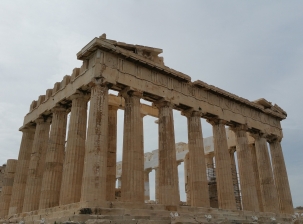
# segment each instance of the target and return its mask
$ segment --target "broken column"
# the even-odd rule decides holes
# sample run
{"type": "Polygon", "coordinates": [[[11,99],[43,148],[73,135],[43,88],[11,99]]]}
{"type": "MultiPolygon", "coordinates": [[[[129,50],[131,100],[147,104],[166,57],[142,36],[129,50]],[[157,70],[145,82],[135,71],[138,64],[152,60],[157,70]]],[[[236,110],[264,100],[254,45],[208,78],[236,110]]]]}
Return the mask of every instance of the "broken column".
{"type": "Polygon", "coordinates": [[[108,88],[106,84],[102,79],[95,78],[92,82],[89,117],[87,133],[87,137],[85,153],[83,177],[82,179],[81,200],[83,202],[87,202],[93,205],[98,206],[102,205],[105,200],[106,202],[106,187],[107,165],[108,139],[108,88]]]}
{"type": "Polygon", "coordinates": [[[48,146],[46,154],[44,172],[42,180],[41,193],[40,198],[39,209],[51,208],[59,205],[59,201],[61,184],[62,177],[63,165],[65,150],[66,129],[67,119],[67,109],[59,106],[52,109],[52,122],[49,140],[48,146]]]}
{"type": "Polygon", "coordinates": [[[8,161],[7,159],[7,164],[5,170],[2,189],[0,197],[0,217],[4,218],[4,217],[8,215],[9,209],[12,193],[13,184],[14,180],[15,172],[16,170],[17,160],[13,159],[9,159],[8,161]]]}
{"type": "Polygon", "coordinates": [[[234,196],[232,177],[230,157],[228,150],[227,140],[225,126],[225,121],[218,119],[212,119],[207,121],[213,126],[213,131],[214,151],[216,167],[216,177],[217,181],[218,199],[219,208],[224,209],[236,209],[235,197],[234,196]]]}
{"type": "Polygon", "coordinates": [[[35,127],[26,127],[20,130],[22,131],[22,138],[19,152],[14,181],[12,191],[12,193],[9,210],[9,215],[17,214],[22,212],[23,203],[24,199],[26,183],[31,155],[35,133],[35,127]]]}
{"type": "Polygon", "coordinates": [[[27,212],[31,211],[38,210],[39,206],[40,197],[42,181],[43,173],[45,166],[45,158],[48,145],[49,137],[50,123],[51,119],[40,118],[36,120],[36,128],[31,157],[29,165],[28,174],[26,183],[25,194],[22,212],[27,212]]]}
{"type": "Polygon", "coordinates": [[[123,149],[122,168],[123,175],[122,175],[121,198],[123,201],[130,202],[139,202],[144,203],[144,152],[142,143],[143,135],[142,123],[142,119],[140,111],[140,98],[142,97],[142,93],[131,90],[127,88],[120,93],[125,99],[124,122],[123,149]]]}

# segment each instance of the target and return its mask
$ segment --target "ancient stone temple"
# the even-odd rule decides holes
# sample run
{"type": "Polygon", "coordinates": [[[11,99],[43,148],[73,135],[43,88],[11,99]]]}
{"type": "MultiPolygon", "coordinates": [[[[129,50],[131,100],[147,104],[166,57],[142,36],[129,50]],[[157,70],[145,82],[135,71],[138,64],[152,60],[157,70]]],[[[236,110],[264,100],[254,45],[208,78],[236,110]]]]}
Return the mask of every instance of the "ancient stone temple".
{"type": "Polygon", "coordinates": [[[75,68],[70,76],[66,75],[50,89],[33,101],[20,129],[22,136],[18,160],[8,160],[5,170],[0,201],[0,211],[1,223],[15,222],[36,223],[83,222],[122,223],[285,223],[292,223],[293,205],[281,144],[282,136],[281,121],[287,117],[286,112],[277,105],[273,105],[265,99],[250,101],[198,80],[194,81],[187,75],[165,66],[161,53],[161,49],[125,43],[106,39],[106,34],[94,39],[81,49],[76,58],[84,62],[80,68],[75,68]],[[143,145],[143,116],[152,116],[158,119],[158,149],[156,153],[144,154],[143,145]],[[186,150],[179,150],[175,143],[173,110],[178,110],[187,120],[188,145],[186,150]],[[117,112],[120,108],[124,110],[123,158],[121,162],[116,165],[117,143],[117,112]],[[180,203],[178,164],[181,160],[185,163],[187,203],[180,203]],[[153,168],[156,172],[156,200],[151,203],[149,196],[149,173],[153,168]],[[212,124],[213,134],[210,140],[203,139],[201,118],[212,124]],[[152,102],[152,106],[141,104],[140,99],[152,102]],[[118,92],[118,96],[109,94],[109,89],[118,92]],[[117,197],[116,178],[119,182],[119,196],[117,197]],[[71,118],[68,124],[68,112],[71,118]]]}

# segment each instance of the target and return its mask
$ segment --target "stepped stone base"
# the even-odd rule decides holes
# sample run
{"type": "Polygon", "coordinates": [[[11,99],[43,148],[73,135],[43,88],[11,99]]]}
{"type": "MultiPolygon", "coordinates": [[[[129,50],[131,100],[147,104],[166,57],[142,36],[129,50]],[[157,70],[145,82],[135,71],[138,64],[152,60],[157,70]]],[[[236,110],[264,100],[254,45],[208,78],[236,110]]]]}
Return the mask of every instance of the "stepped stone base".
{"type": "Polygon", "coordinates": [[[77,203],[46,209],[18,214],[0,220],[0,224],[15,223],[25,222],[23,224],[58,224],[62,223],[69,224],[76,223],[97,224],[101,223],[120,224],[175,224],[208,223],[231,223],[235,224],[258,223],[262,224],[273,223],[279,224],[300,223],[298,222],[294,222],[291,215],[253,212],[234,210],[226,210],[210,208],[195,208],[187,206],[166,206],[158,204],[140,204],[120,202],[96,202],[92,203],[77,203]],[[256,216],[259,220],[253,220],[256,216]]]}

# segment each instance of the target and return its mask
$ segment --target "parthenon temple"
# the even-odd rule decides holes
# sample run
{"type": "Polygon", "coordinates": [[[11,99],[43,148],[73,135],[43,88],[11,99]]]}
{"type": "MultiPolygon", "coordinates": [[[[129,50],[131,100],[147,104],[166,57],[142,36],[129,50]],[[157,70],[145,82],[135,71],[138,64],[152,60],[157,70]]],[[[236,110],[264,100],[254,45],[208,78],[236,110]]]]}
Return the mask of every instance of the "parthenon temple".
{"type": "Polygon", "coordinates": [[[20,128],[22,135],[18,159],[9,159],[5,167],[0,168],[4,170],[0,204],[0,223],[61,223],[77,222],[86,223],[226,223],[291,223],[294,210],[281,143],[283,136],[280,122],[287,117],[286,112],[277,105],[263,99],[250,101],[199,80],[192,81],[191,77],[166,66],[161,56],[162,49],[138,45],[128,44],[108,39],[103,35],[92,40],[77,53],[77,59],[83,61],[82,67],[73,69],[71,75],[64,76],[62,82],[56,82],[52,88],[32,102],[20,128]],[[157,120],[158,136],[158,149],[144,154],[143,116],[153,116],[157,120]],[[187,127],[188,143],[175,143],[173,110],[178,110],[187,120],[187,127]],[[117,110],[124,110],[122,161],[117,162],[117,110]],[[186,202],[180,202],[178,167],[184,161],[186,193],[186,202]],[[149,173],[155,169],[155,200],[150,200],[149,185],[149,173]],[[212,127],[213,137],[203,138],[201,122],[204,118],[212,127]],[[150,106],[139,102],[141,99],[151,102],[150,106]],[[117,96],[108,92],[115,91],[117,96]]]}

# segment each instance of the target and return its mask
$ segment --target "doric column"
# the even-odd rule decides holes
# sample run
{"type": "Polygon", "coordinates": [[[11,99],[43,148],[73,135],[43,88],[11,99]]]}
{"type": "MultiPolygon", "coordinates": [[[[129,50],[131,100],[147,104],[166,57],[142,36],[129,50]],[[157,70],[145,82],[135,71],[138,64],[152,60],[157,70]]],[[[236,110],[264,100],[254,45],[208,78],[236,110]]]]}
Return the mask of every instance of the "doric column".
{"type": "Polygon", "coordinates": [[[59,205],[59,201],[61,184],[63,167],[64,156],[65,150],[66,128],[67,120],[67,109],[62,107],[56,107],[52,109],[53,114],[52,118],[52,122],[49,140],[45,161],[45,167],[43,176],[42,181],[41,193],[40,198],[39,209],[51,208],[59,205]]]}
{"type": "Polygon", "coordinates": [[[151,171],[151,169],[146,169],[148,170],[144,170],[144,200],[146,201],[150,200],[150,189],[149,178],[149,174],[151,171]]]}
{"type": "Polygon", "coordinates": [[[125,98],[124,123],[123,149],[122,168],[123,173],[122,178],[121,199],[124,201],[133,202],[139,202],[144,203],[144,154],[142,142],[143,136],[142,123],[142,119],[140,111],[140,100],[142,93],[130,90],[128,88],[119,93],[125,98]]]}
{"type": "Polygon", "coordinates": [[[160,195],[159,190],[159,169],[157,166],[155,169],[154,167],[155,173],[155,200],[158,204],[159,202],[159,193],[160,195]]]}
{"type": "Polygon", "coordinates": [[[81,202],[97,202],[92,204],[96,205],[99,203],[103,204],[104,201],[106,201],[106,187],[107,165],[108,139],[108,88],[106,84],[102,83],[102,79],[95,79],[92,83],[90,105],[89,117],[87,133],[87,138],[85,154],[84,165],[81,194],[81,202]]]}
{"type": "Polygon", "coordinates": [[[116,172],[117,142],[117,113],[118,107],[109,105],[108,114],[108,142],[107,163],[107,172],[106,185],[107,183],[106,190],[106,200],[109,201],[114,201],[115,199],[115,190],[116,176],[116,172]]]}
{"type": "Polygon", "coordinates": [[[190,167],[189,154],[188,152],[185,156],[184,161],[184,179],[185,187],[186,199],[186,203],[187,205],[191,205],[191,188],[190,181],[191,183],[190,178],[190,167]]]}
{"type": "Polygon", "coordinates": [[[255,182],[257,194],[258,199],[259,211],[261,212],[265,211],[263,209],[263,205],[261,193],[261,189],[259,177],[259,174],[257,160],[255,146],[254,144],[249,144],[250,151],[251,153],[252,163],[252,167],[253,169],[255,182]]]}
{"type": "Polygon", "coordinates": [[[233,184],[233,188],[236,204],[236,206],[238,210],[242,210],[241,198],[240,193],[238,177],[237,173],[237,169],[235,159],[234,153],[236,150],[234,146],[233,148],[231,148],[229,152],[230,152],[231,167],[232,177],[233,184]]]}
{"type": "Polygon", "coordinates": [[[281,214],[282,213],[289,214],[293,214],[294,212],[292,199],[290,189],[287,172],[281,145],[281,138],[276,137],[276,136],[270,139],[269,140],[269,141],[271,156],[273,171],[275,184],[279,201],[279,206],[281,214]]]}
{"type": "Polygon", "coordinates": [[[254,178],[252,178],[254,174],[253,171],[251,153],[248,144],[248,140],[246,132],[247,131],[247,127],[243,125],[239,125],[230,129],[235,133],[236,147],[238,163],[239,175],[240,179],[243,210],[250,211],[259,211],[258,199],[257,194],[255,182],[254,178]]]}
{"type": "Polygon", "coordinates": [[[177,206],[180,202],[178,180],[178,172],[176,160],[175,137],[174,130],[173,109],[173,104],[166,101],[161,101],[155,104],[159,109],[159,123],[158,127],[159,133],[159,164],[158,168],[159,176],[159,203],[166,205],[177,206]]]}
{"type": "Polygon", "coordinates": [[[41,189],[43,173],[45,166],[45,158],[48,145],[49,137],[50,123],[50,119],[40,118],[36,120],[36,128],[33,145],[29,166],[27,179],[26,183],[25,194],[22,212],[27,212],[36,210],[39,208],[39,204],[41,189]]]}
{"type": "Polygon", "coordinates": [[[5,170],[2,189],[0,197],[0,217],[4,218],[7,214],[8,215],[11,198],[13,185],[16,168],[17,162],[17,160],[13,159],[9,159],[8,161],[7,159],[7,164],[5,170]]]}
{"type": "Polygon", "coordinates": [[[213,126],[213,131],[214,151],[216,167],[217,188],[218,194],[218,200],[219,208],[224,209],[236,209],[235,197],[234,196],[232,176],[231,169],[230,156],[228,150],[227,140],[225,126],[225,121],[218,119],[212,119],[207,121],[213,126]]]}
{"type": "Polygon", "coordinates": [[[184,114],[187,118],[188,130],[188,138],[189,158],[190,176],[191,206],[196,207],[210,207],[209,198],[208,185],[206,169],[205,160],[203,139],[201,121],[201,113],[194,111],[190,111],[188,112],[184,112],[184,114]]]}
{"type": "Polygon", "coordinates": [[[86,134],[87,118],[87,107],[88,95],[80,92],[76,94],[71,96],[72,104],[69,123],[67,143],[65,151],[65,155],[63,167],[62,180],[59,204],[62,205],[74,203],[80,201],[83,170],[84,163],[85,147],[86,134]]]}
{"type": "Polygon", "coordinates": [[[9,214],[10,215],[17,214],[22,212],[23,203],[24,199],[26,183],[27,179],[29,165],[32,151],[35,132],[35,128],[23,128],[21,131],[23,132],[22,137],[17,163],[15,176],[12,191],[12,195],[10,203],[9,214]]]}
{"type": "Polygon", "coordinates": [[[257,161],[258,165],[259,177],[261,188],[261,192],[264,212],[270,212],[277,213],[279,212],[279,208],[277,196],[277,193],[274,182],[273,177],[272,169],[268,151],[267,142],[263,134],[252,134],[252,137],[255,138],[255,144],[257,161]]]}

